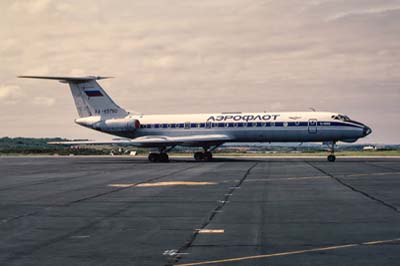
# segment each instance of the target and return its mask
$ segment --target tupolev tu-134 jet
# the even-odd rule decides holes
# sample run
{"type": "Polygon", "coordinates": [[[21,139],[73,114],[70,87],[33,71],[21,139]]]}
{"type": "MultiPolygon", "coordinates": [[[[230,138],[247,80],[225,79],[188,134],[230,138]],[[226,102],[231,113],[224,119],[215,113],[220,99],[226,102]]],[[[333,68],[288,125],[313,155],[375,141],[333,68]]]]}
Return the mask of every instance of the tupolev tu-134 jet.
{"type": "Polygon", "coordinates": [[[123,138],[107,141],[77,141],[55,142],[51,144],[68,145],[111,144],[155,148],[160,152],[151,152],[147,158],[153,162],[169,162],[168,152],[178,145],[183,146],[202,147],[205,151],[193,153],[196,161],[212,161],[212,150],[227,142],[322,142],[330,144],[330,153],[327,157],[328,161],[335,161],[334,146],[337,141],[354,142],[372,132],[369,127],[342,114],[329,112],[271,112],[251,113],[233,112],[210,114],[147,115],[130,113],[116,104],[96,81],[107,78],[94,76],[80,77],[18,76],[22,78],[47,79],[54,80],[69,84],[79,116],[75,121],[79,125],[123,138]]]}

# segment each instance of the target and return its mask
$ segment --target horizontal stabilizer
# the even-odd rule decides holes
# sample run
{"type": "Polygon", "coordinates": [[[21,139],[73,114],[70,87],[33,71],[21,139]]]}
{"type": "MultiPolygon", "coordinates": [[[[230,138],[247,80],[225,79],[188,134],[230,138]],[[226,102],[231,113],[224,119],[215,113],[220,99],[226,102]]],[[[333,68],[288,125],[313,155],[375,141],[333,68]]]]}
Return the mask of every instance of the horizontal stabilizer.
{"type": "Polygon", "coordinates": [[[23,76],[18,76],[18,78],[23,78],[38,79],[42,79],[57,80],[61,82],[71,82],[78,83],[87,82],[93,80],[98,80],[112,78],[112,77],[93,76],[77,77],[70,77],[50,76],[37,76],[21,75],[23,76]]]}

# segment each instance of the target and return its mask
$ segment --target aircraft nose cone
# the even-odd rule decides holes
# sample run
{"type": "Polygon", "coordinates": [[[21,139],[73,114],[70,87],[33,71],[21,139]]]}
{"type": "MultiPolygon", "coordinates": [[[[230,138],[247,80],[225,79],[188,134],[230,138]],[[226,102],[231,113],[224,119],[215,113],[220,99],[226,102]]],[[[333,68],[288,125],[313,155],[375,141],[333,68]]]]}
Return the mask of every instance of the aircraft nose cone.
{"type": "Polygon", "coordinates": [[[370,127],[366,126],[364,126],[363,130],[364,136],[366,136],[372,133],[372,129],[370,127]]]}

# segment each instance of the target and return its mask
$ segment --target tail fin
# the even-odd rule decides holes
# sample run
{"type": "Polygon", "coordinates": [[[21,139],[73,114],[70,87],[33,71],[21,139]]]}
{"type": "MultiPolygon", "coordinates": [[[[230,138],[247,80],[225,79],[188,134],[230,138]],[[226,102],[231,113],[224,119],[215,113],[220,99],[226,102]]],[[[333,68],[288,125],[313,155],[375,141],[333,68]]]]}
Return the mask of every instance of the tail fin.
{"type": "Polygon", "coordinates": [[[57,80],[63,83],[68,83],[79,115],[81,117],[98,116],[110,118],[123,117],[129,113],[116,104],[107,94],[97,82],[96,80],[105,79],[109,77],[97,77],[93,76],[83,77],[59,77],[37,76],[19,76],[19,78],[25,78],[44,79],[57,80]]]}

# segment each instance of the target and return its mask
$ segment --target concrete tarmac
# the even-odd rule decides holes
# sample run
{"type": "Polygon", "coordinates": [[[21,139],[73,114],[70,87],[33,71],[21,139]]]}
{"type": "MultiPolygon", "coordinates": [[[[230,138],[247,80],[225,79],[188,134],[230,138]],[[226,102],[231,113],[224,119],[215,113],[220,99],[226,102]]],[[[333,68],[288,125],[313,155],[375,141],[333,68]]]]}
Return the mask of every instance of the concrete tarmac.
{"type": "Polygon", "coordinates": [[[364,265],[398,265],[400,260],[400,159],[358,158],[338,158],[334,164],[322,158],[275,159],[251,158],[218,159],[214,162],[195,162],[189,158],[172,159],[171,163],[149,163],[145,158],[109,157],[0,157],[0,265],[108,265],[227,265],[364,265]]]}

